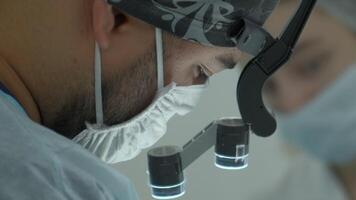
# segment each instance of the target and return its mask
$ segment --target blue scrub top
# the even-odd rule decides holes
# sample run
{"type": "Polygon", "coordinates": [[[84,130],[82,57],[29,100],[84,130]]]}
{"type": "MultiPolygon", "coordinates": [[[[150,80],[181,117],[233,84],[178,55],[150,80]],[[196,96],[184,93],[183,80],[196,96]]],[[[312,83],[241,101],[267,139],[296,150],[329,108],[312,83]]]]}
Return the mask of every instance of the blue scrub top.
{"type": "Polygon", "coordinates": [[[84,149],[70,140],[36,123],[29,119],[15,99],[0,89],[0,200],[98,200],[138,200],[138,197],[131,182],[125,177],[92,155],[84,149]]]}

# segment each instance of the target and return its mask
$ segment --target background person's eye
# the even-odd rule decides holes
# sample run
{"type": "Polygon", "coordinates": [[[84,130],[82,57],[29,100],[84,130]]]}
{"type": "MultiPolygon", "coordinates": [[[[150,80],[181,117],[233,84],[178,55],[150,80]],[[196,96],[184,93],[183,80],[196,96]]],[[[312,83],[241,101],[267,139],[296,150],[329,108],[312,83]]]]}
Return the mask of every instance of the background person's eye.
{"type": "Polygon", "coordinates": [[[296,63],[298,67],[296,67],[296,71],[297,75],[298,75],[305,78],[312,78],[318,76],[320,76],[323,72],[327,71],[330,64],[329,64],[333,59],[333,54],[329,51],[325,51],[321,52],[318,52],[316,55],[311,53],[309,57],[299,58],[300,61],[299,64],[296,63]]]}
{"type": "Polygon", "coordinates": [[[313,77],[319,74],[323,69],[323,62],[319,60],[315,59],[313,59],[308,61],[302,62],[298,68],[298,73],[300,76],[307,77],[313,77]]]}

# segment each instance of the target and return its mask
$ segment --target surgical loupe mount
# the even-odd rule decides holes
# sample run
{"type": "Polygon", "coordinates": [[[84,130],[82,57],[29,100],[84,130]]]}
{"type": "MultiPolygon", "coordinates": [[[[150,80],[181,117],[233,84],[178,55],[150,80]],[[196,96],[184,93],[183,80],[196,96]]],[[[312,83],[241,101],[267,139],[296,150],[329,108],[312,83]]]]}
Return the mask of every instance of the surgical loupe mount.
{"type": "Polygon", "coordinates": [[[185,191],[185,180],[183,171],[198,158],[215,145],[215,164],[218,168],[230,170],[236,170],[246,168],[248,164],[249,142],[250,131],[250,126],[243,123],[241,119],[233,118],[227,118],[215,121],[210,124],[185,145],[182,148],[177,146],[164,146],[153,149],[148,152],[148,160],[150,184],[152,196],[157,199],[172,199],[184,195],[185,191]]]}
{"type": "Polygon", "coordinates": [[[249,138],[251,130],[255,135],[266,137],[272,135],[275,131],[277,126],[276,121],[266,108],[262,98],[262,91],[264,84],[268,78],[288,61],[310,15],[315,5],[317,0],[302,0],[299,7],[280,37],[275,39],[266,31],[261,27],[250,21],[243,18],[237,20],[236,25],[228,35],[235,40],[238,48],[243,51],[255,56],[247,65],[243,71],[240,77],[237,88],[237,99],[242,119],[224,119],[216,121],[211,124],[196,136],[182,148],[175,146],[166,146],[153,149],[148,153],[149,171],[150,181],[153,197],[159,199],[170,199],[182,196],[185,192],[185,181],[183,171],[188,166],[211,147],[215,145],[215,166],[226,169],[240,169],[247,166],[247,158],[249,150],[249,138]]]}

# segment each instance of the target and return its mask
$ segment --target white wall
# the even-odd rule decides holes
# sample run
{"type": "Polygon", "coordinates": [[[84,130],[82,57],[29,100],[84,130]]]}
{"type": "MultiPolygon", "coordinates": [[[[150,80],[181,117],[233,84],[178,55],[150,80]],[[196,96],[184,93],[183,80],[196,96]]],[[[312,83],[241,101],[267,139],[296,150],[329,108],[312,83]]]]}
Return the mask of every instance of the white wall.
{"type": "MultiPolygon", "coordinates": [[[[262,193],[275,183],[282,177],[285,172],[288,165],[288,160],[283,152],[280,142],[276,136],[269,138],[260,138],[252,136],[251,141],[249,167],[241,171],[225,171],[216,168],[213,163],[213,148],[205,154],[191,166],[186,170],[185,175],[188,182],[186,195],[180,199],[218,200],[243,199],[249,199],[250,194],[262,193]]],[[[218,75],[212,78],[209,91],[205,94],[198,107],[189,115],[185,117],[177,117],[170,121],[168,133],[156,146],[167,145],[183,145],[203,128],[215,119],[228,116],[239,116],[236,100],[236,87],[239,74],[238,70],[229,70],[218,75]]],[[[149,188],[147,187],[148,179],[146,172],[147,169],[146,150],[139,157],[131,161],[125,163],[121,163],[114,166],[117,170],[126,175],[133,181],[142,200],[151,200],[149,188]]]]}

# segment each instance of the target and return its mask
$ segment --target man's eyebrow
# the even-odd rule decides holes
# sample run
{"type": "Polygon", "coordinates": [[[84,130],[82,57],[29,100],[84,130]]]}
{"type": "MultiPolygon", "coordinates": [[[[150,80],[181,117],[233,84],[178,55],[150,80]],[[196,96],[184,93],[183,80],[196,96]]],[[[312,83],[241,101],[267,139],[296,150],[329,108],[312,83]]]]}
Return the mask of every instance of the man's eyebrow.
{"type": "Polygon", "coordinates": [[[223,68],[230,69],[234,69],[237,64],[237,62],[232,54],[223,54],[225,55],[221,55],[214,57],[225,67],[223,68]]]}

